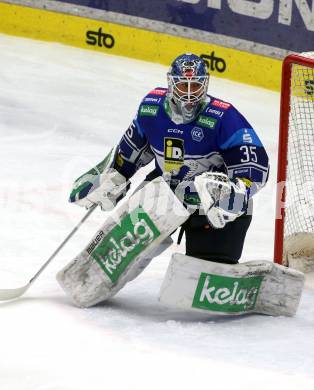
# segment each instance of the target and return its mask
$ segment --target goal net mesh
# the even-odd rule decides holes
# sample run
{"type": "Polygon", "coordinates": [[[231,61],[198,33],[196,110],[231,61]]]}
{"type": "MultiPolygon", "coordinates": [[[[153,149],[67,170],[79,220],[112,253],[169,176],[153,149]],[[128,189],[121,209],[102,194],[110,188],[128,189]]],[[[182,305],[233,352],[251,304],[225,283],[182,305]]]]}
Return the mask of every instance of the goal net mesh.
{"type": "MultiPolygon", "coordinates": [[[[297,256],[314,256],[314,142],[314,68],[304,65],[293,64],[291,75],[290,106],[290,111],[288,131],[288,157],[286,192],[285,219],[284,227],[285,252],[297,256]]],[[[314,52],[300,54],[303,56],[314,59],[314,52]]]]}

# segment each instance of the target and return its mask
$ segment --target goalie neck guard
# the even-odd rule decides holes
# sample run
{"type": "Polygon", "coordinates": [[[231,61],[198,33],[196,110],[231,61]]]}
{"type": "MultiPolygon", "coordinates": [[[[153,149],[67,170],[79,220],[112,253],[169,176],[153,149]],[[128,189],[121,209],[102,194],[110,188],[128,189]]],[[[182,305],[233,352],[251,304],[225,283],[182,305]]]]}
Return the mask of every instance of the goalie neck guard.
{"type": "Polygon", "coordinates": [[[183,124],[193,121],[197,115],[199,109],[206,98],[209,76],[207,72],[207,68],[205,62],[199,57],[193,54],[188,53],[178,56],[173,62],[167,74],[168,86],[168,94],[167,94],[171,108],[176,116],[180,116],[183,124]]]}

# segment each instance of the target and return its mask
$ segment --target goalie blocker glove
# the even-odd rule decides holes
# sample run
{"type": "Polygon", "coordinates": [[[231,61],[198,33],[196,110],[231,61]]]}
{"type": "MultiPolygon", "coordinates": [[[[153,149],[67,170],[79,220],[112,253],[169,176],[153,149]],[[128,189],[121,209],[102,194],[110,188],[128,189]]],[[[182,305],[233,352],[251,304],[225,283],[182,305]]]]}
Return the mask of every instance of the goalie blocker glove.
{"type": "Polygon", "coordinates": [[[88,209],[95,204],[99,204],[103,211],[109,211],[113,209],[119,200],[123,198],[130,186],[129,181],[115,169],[113,167],[116,156],[116,148],[113,148],[103,161],[102,161],[93,168],[81,176],[75,181],[70,195],[69,202],[79,205],[88,209]]]}
{"type": "Polygon", "coordinates": [[[195,178],[195,186],[200,197],[202,206],[210,224],[215,228],[222,228],[229,222],[233,221],[244,213],[247,209],[248,197],[245,182],[239,179],[230,180],[226,174],[214,172],[207,172],[195,178]]]}

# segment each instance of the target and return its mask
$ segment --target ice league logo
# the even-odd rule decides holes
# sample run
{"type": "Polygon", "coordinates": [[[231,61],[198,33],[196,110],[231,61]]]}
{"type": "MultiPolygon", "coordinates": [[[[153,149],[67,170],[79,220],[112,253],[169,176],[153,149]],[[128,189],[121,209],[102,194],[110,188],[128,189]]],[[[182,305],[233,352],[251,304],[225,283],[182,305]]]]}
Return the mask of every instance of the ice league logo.
{"type": "Polygon", "coordinates": [[[201,142],[203,140],[204,136],[203,130],[202,128],[194,127],[191,132],[192,138],[193,140],[197,142],[201,142]]]}
{"type": "Polygon", "coordinates": [[[129,264],[160,235],[160,232],[146,212],[140,206],[122,218],[120,225],[115,226],[103,239],[99,233],[87,249],[87,251],[96,261],[113,283],[117,282],[120,276],[129,264]]]}
{"type": "Polygon", "coordinates": [[[224,312],[228,313],[247,312],[253,310],[255,307],[257,298],[263,278],[263,276],[242,277],[231,277],[215,275],[205,273],[201,273],[193,300],[192,307],[212,311],[224,312]]]}

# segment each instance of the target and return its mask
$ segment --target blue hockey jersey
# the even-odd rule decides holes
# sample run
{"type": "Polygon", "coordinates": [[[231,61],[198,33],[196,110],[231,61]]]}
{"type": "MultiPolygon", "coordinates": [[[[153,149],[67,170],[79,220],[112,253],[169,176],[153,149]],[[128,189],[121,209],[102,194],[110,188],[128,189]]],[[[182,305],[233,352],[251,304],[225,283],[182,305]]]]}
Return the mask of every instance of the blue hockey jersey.
{"type": "Polygon", "coordinates": [[[230,179],[239,178],[243,179],[246,184],[249,197],[255,194],[267,181],[269,168],[267,154],[255,131],[245,118],[229,103],[208,95],[195,120],[186,124],[177,124],[172,120],[167,95],[167,90],[163,88],[155,88],[141,102],[136,116],[122,138],[119,144],[115,168],[128,179],[141,167],[146,165],[154,159],[157,175],[162,175],[170,177],[170,185],[174,190],[184,182],[185,194],[184,198],[187,203],[197,204],[199,200],[193,182],[195,176],[207,171],[225,172],[230,179]],[[191,185],[186,185],[187,181],[191,185]]]}

